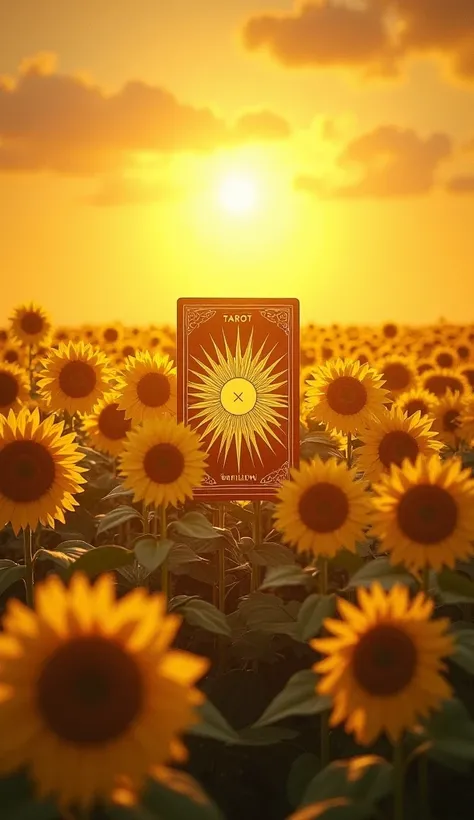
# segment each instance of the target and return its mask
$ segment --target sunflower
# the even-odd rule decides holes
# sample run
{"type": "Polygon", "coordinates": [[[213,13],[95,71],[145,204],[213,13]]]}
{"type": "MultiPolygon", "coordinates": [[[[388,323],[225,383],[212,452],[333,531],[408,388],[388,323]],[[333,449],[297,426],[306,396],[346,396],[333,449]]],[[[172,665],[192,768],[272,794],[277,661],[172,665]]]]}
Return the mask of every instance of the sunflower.
{"type": "Polygon", "coordinates": [[[466,397],[457,392],[448,391],[439,401],[434,412],[434,416],[433,429],[437,431],[440,439],[446,444],[452,447],[456,447],[459,442],[463,437],[463,415],[467,409],[468,403],[466,397]]]}
{"type": "Polygon", "coordinates": [[[399,395],[394,405],[409,416],[411,416],[418,411],[422,416],[432,415],[437,404],[437,398],[433,393],[418,387],[416,387],[399,395]]]}
{"type": "Polygon", "coordinates": [[[28,382],[26,372],[16,365],[12,364],[0,363],[0,415],[7,416],[9,410],[18,411],[24,402],[29,402],[29,395],[28,382]]]}
{"type": "Polygon", "coordinates": [[[64,523],[64,510],[72,511],[77,502],[73,495],[82,491],[81,484],[85,483],[82,473],[86,471],[77,464],[85,457],[77,449],[73,434],[62,435],[64,423],[54,423],[54,417],[50,416],[41,423],[38,409],[32,412],[24,407],[17,415],[11,410],[7,418],[0,417],[0,525],[10,521],[16,534],[27,526],[35,529],[39,522],[54,527],[54,518],[64,523]]]}
{"type": "Polygon", "coordinates": [[[455,368],[458,362],[458,357],[456,351],[450,347],[440,346],[433,351],[432,358],[436,368],[447,369],[451,369],[455,368]]]}
{"type": "Polygon", "coordinates": [[[382,411],[388,395],[382,386],[381,376],[369,366],[347,360],[337,359],[315,369],[313,373],[314,379],[307,381],[309,387],[306,394],[307,405],[313,417],[327,424],[329,427],[345,433],[354,433],[372,418],[377,417],[382,411]]]}
{"type": "Polygon", "coordinates": [[[340,463],[334,458],[323,461],[318,457],[313,462],[303,464],[300,470],[291,469],[292,480],[284,481],[277,494],[278,501],[275,514],[275,527],[282,533],[284,541],[293,545],[298,552],[305,552],[332,557],[343,547],[354,552],[357,541],[363,540],[370,506],[365,482],[357,481],[355,469],[349,470],[345,462],[340,463]]]}
{"type": "Polygon", "coordinates": [[[99,334],[100,343],[107,348],[109,348],[117,344],[123,337],[123,328],[117,325],[113,324],[114,325],[105,325],[101,330],[99,334]]]}
{"type": "Polygon", "coordinates": [[[54,797],[61,807],[78,806],[89,809],[97,800],[110,798],[118,779],[126,778],[130,786],[140,789],[151,768],[175,758],[181,761],[186,757],[186,750],[179,739],[182,732],[197,721],[196,707],[204,698],[193,685],[207,669],[208,660],[185,652],[169,650],[169,646],[180,624],[180,617],[165,614],[165,598],[138,589],[118,601],[114,601],[114,582],[111,576],[102,576],[93,587],[83,574],[74,574],[68,590],[54,574],[37,587],[35,613],[18,601],[10,600],[4,622],[4,632],[0,639],[0,665],[2,684],[0,695],[0,771],[5,774],[24,767],[29,769],[40,797],[54,797]]]}
{"type": "Polygon", "coordinates": [[[429,566],[437,572],[445,566],[454,567],[456,560],[464,560],[473,553],[474,527],[474,480],[469,469],[463,469],[460,460],[453,458],[443,462],[435,455],[428,458],[420,455],[414,465],[406,460],[401,469],[393,465],[390,474],[381,476],[380,483],[374,486],[375,496],[372,500],[374,511],[372,518],[372,531],[381,541],[380,550],[389,552],[391,562],[395,565],[402,563],[414,572],[429,566]]]}
{"type": "Polygon", "coordinates": [[[410,389],[414,386],[417,378],[416,369],[413,362],[410,358],[394,354],[386,357],[378,362],[377,369],[381,374],[384,381],[384,386],[390,393],[394,397],[401,393],[410,389]]]}
{"type": "Polygon", "coordinates": [[[452,654],[455,647],[453,637],[448,634],[449,619],[430,620],[435,603],[420,592],[410,601],[407,587],[397,584],[387,593],[378,582],[369,589],[357,589],[358,607],[342,599],[338,599],[338,607],[342,620],[326,619],[323,625],[332,636],[313,640],[310,646],[327,656],[313,667],[321,675],[317,687],[318,694],[332,697],[333,707],[330,722],[333,726],[344,722],[346,731],[353,732],[359,744],[370,745],[384,732],[388,735],[392,743],[396,743],[405,731],[413,729],[418,720],[441,706],[442,702],[451,697],[452,689],[441,673],[447,668],[442,660],[452,654]]]}
{"type": "Polygon", "coordinates": [[[205,473],[206,454],[200,449],[200,441],[198,435],[182,423],[178,424],[171,418],[164,417],[145,422],[142,426],[128,434],[121,458],[121,472],[124,477],[124,486],[134,491],[134,501],[142,500],[151,505],[171,504],[175,506],[193,496],[193,488],[200,485],[205,473]]]}
{"type": "Polygon", "coordinates": [[[103,396],[109,387],[109,383],[114,375],[109,366],[108,360],[102,352],[83,342],[76,344],[70,342],[66,345],[61,343],[58,349],[53,349],[48,356],[42,363],[45,368],[41,371],[38,383],[38,389],[50,410],[57,412],[66,411],[73,415],[75,412],[88,413],[103,396]]]}
{"type": "Polygon", "coordinates": [[[17,364],[21,367],[24,362],[25,358],[23,350],[11,344],[7,344],[1,348],[0,353],[0,360],[8,364],[17,364]]]}
{"type": "Polygon", "coordinates": [[[21,343],[29,345],[36,345],[46,342],[50,334],[51,328],[51,323],[45,311],[40,306],[30,303],[16,308],[11,319],[10,317],[12,336],[21,343]]]}
{"type": "Polygon", "coordinates": [[[437,440],[437,433],[430,428],[434,420],[422,417],[419,412],[409,417],[398,408],[393,408],[386,412],[358,435],[362,444],[354,451],[357,458],[357,465],[370,481],[376,480],[383,472],[389,470],[392,464],[400,466],[406,458],[414,462],[420,453],[427,455],[433,452],[439,452],[443,446],[441,442],[437,440]]]}
{"type": "Polygon", "coordinates": [[[167,355],[161,357],[157,355],[152,356],[147,350],[128,359],[123,373],[124,385],[119,405],[120,409],[125,411],[126,417],[131,419],[133,423],[139,423],[156,418],[162,414],[172,415],[176,414],[176,370],[172,361],[167,355]]]}
{"type": "Polygon", "coordinates": [[[382,327],[382,335],[387,339],[392,339],[396,338],[399,333],[399,328],[397,324],[393,322],[386,322],[382,327]]]}
{"type": "Polygon", "coordinates": [[[118,408],[119,393],[111,392],[106,395],[94,408],[92,413],[83,417],[83,429],[87,434],[93,447],[112,456],[117,456],[122,452],[128,433],[132,428],[132,421],[126,418],[124,411],[118,408]]]}
{"type": "Polygon", "coordinates": [[[444,396],[448,390],[455,392],[457,391],[464,394],[469,392],[469,384],[465,376],[459,370],[439,368],[435,368],[424,373],[421,377],[421,386],[426,390],[432,393],[438,398],[444,396]]]}
{"type": "Polygon", "coordinates": [[[473,357],[473,351],[472,344],[467,340],[460,340],[456,345],[456,352],[458,357],[458,361],[464,363],[472,361],[473,357]]]}
{"type": "Polygon", "coordinates": [[[474,364],[469,365],[464,365],[460,368],[460,372],[462,376],[464,376],[467,380],[471,389],[474,390],[474,364]]]}

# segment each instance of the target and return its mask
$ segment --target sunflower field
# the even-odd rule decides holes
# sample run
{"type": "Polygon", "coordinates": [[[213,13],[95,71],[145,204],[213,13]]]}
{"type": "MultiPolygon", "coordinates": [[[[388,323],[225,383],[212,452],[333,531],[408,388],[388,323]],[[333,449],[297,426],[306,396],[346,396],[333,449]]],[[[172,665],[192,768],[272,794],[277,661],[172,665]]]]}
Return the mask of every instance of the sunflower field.
{"type": "Polygon", "coordinates": [[[474,794],[474,326],[404,327],[390,321],[379,327],[304,326],[300,344],[300,462],[271,501],[202,502],[192,494],[203,481],[208,455],[202,436],[177,420],[176,330],[172,327],[54,327],[42,306],[18,306],[0,336],[0,820],[461,820],[473,817],[474,794]]]}

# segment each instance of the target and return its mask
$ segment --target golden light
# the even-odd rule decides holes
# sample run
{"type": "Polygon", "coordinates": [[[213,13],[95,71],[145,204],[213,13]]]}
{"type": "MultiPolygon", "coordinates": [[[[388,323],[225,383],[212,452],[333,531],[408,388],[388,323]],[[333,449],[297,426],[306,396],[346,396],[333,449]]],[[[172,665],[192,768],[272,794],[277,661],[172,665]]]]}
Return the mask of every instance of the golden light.
{"type": "Polygon", "coordinates": [[[231,213],[240,215],[250,213],[254,211],[258,205],[259,201],[259,193],[256,179],[252,178],[251,176],[236,172],[226,175],[220,182],[218,189],[218,200],[222,208],[231,213]]]}

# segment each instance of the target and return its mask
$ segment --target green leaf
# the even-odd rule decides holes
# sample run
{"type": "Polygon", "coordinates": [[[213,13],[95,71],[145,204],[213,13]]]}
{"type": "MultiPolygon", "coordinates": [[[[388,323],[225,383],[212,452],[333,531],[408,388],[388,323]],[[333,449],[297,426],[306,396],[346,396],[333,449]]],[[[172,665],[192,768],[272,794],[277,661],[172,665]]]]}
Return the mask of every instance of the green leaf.
{"type": "Polygon", "coordinates": [[[215,528],[202,513],[196,512],[189,512],[182,517],[171,523],[172,531],[191,538],[200,539],[218,538],[222,536],[222,531],[215,528]]]}
{"type": "Polygon", "coordinates": [[[296,807],[301,803],[302,797],[309,783],[313,779],[315,772],[319,771],[320,767],[320,759],[315,755],[309,752],[305,752],[295,759],[291,767],[286,786],[288,799],[291,806],[296,807]]]}
{"type": "Polygon", "coordinates": [[[0,595],[4,593],[7,589],[19,580],[24,579],[26,575],[26,567],[8,559],[4,559],[0,561],[0,595]]]}
{"type": "Polygon", "coordinates": [[[449,658],[455,663],[470,674],[474,676],[474,629],[470,627],[458,628],[457,624],[453,624],[452,629],[455,634],[456,644],[455,653],[449,658]]]}
{"type": "Polygon", "coordinates": [[[295,553],[287,547],[277,542],[266,542],[247,551],[245,557],[250,563],[257,566],[278,567],[285,565],[295,565],[295,553]]]}
{"type": "Polygon", "coordinates": [[[336,596],[332,594],[323,596],[317,594],[313,594],[306,598],[301,607],[298,614],[298,636],[301,641],[307,641],[314,637],[320,632],[324,619],[334,616],[336,609],[336,596]]]}
{"type": "Polygon", "coordinates": [[[102,501],[109,500],[107,499],[127,498],[131,500],[133,498],[134,492],[133,490],[124,488],[123,485],[119,484],[111,490],[108,494],[103,497],[102,501]]]}
{"type": "Polygon", "coordinates": [[[105,545],[83,553],[71,567],[71,572],[84,572],[90,577],[94,577],[103,572],[111,571],[123,566],[132,565],[135,559],[134,552],[123,547],[112,545],[105,545]]]}
{"type": "Polygon", "coordinates": [[[474,761],[474,723],[462,702],[455,698],[444,702],[440,711],[433,714],[431,718],[420,729],[418,734],[422,741],[429,741],[430,745],[429,754],[434,757],[438,753],[452,757],[470,761],[474,761]]]}
{"type": "Polygon", "coordinates": [[[62,570],[68,570],[80,557],[89,551],[81,547],[77,546],[78,547],[66,547],[61,550],[60,549],[50,550],[42,548],[38,549],[34,555],[34,562],[49,560],[62,570]]]}
{"type": "Polygon", "coordinates": [[[302,670],[291,677],[284,689],[277,695],[254,725],[255,727],[266,726],[295,715],[315,715],[330,709],[331,705],[331,699],[316,694],[317,675],[311,670],[302,670]]]}
{"type": "Polygon", "coordinates": [[[168,555],[168,567],[170,572],[179,575],[186,574],[189,564],[209,564],[209,561],[199,555],[187,544],[178,544],[171,541],[172,545],[168,555]]]}
{"type": "Polygon", "coordinates": [[[57,545],[56,549],[68,553],[72,549],[79,548],[83,551],[96,548],[92,544],[86,541],[77,539],[73,539],[71,540],[67,540],[62,542],[57,545]]]}
{"type": "Polygon", "coordinates": [[[306,585],[309,579],[309,574],[305,572],[297,565],[290,564],[276,567],[270,567],[266,572],[264,581],[259,588],[261,591],[276,588],[297,585],[306,585]]]}
{"type": "Polygon", "coordinates": [[[162,540],[150,534],[145,534],[135,539],[133,546],[133,550],[139,563],[151,573],[160,566],[161,566],[166,559],[174,543],[169,540],[162,540]]]}
{"type": "Polygon", "coordinates": [[[58,810],[52,801],[41,801],[35,796],[32,784],[23,771],[7,777],[0,778],[0,796],[1,816],[2,820],[58,820],[58,810]]]}
{"type": "Polygon", "coordinates": [[[357,804],[343,797],[338,797],[311,804],[296,812],[290,816],[287,820],[373,820],[373,807],[362,804],[357,804]]]}
{"type": "MultiPolygon", "coordinates": [[[[132,816],[131,820],[224,820],[218,808],[212,803],[199,784],[189,775],[182,771],[174,769],[166,769],[162,767],[157,771],[154,779],[149,780],[140,800],[141,805],[145,808],[147,813],[143,815],[132,816]]],[[[122,820],[126,820],[125,814],[122,820]]]]}
{"type": "Polygon", "coordinates": [[[465,575],[459,573],[454,570],[446,569],[437,574],[437,583],[439,592],[439,596],[443,602],[447,604],[456,603],[474,603],[474,583],[468,579],[465,575]]]}
{"type": "Polygon", "coordinates": [[[97,535],[110,530],[117,529],[119,526],[131,520],[136,519],[143,520],[142,516],[134,507],[123,505],[110,511],[101,518],[97,530],[97,535]]]}
{"type": "Polygon", "coordinates": [[[378,557],[368,562],[358,571],[351,578],[346,589],[354,588],[359,586],[364,587],[370,586],[374,581],[378,581],[384,589],[391,589],[397,582],[413,589],[417,586],[416,579],[400,566],[396,567],[391,565],[388,557],[378,557]]]}
{"type": "Polygon", "coordinates": [[[315,802],[340,797],[347,798],[357,803],[361,802],[372,807],[380,800],[392,792],[393,784],[393,766],[382,758],[372,755],[366,755],[345,760],[337,760],[315,775],[308,785],[304,793],[301,806],[309,805],[315,802]]]}
{"type": "Polygon", "coordinates": [[[237,504],[230,502],[225,502],[224,506],[227,511],[232,515],[232,517],[241,522],[253,526],[254,518],[254,513],[252,509],[248,509],[241,506],[237,504]]]}
{"type": "Polygon", "coordinates": [[[236,745],[241,743],[241,739],[237,733],[214,705],[207,699],[197,709],[200,720],[187,729],[187,733],[198,736],[212,738],[228,744],[236,745]]]}
{"type": "Polygon", "coordinates": [[[280,727],[272,726],[259,727],[251,726],[240,731],[239,736],[243,745],[260,746],[274,745],[284,741],[294,739],[298,733],[292,730],[280,727]]]}
{"type": "Polygon", "coordinates": [[[231,630],[226,618],[225,614],[218,609],[212,604],[197,597],[179,596],[187,599],[173,608],[181,614],[188,624],[199,627],[213,633],[231,637],[231,630]]]}
{"type": "Polygon", "coordinates": [[[242,599],[239,605],[239,610],[246,624],[250,630],[258,630],[275,634],[286,634],[297,639],[297,624],[296,619],[289,610],[290,604],[286,604],[282,599],[275,595],[266,592],[258,591],[242,599]]]}

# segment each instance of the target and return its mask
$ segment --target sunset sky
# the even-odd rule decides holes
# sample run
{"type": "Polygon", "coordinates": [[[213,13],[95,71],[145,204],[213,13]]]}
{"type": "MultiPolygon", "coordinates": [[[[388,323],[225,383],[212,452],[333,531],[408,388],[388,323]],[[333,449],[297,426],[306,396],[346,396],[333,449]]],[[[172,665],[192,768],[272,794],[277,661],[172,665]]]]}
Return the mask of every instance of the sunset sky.
{"type": "Polygon", "coordinates": [[[474,320],[474,2],[468,0],[132,0],[0,0],[0,323],[5,323],[14,305],[25,300],[40,300],[58,324],[120,320],[125,323],[174,321],[176,299],[181,296],[279,296],[300,298],[303,321],[376,323],[384,319],[423,323],[443,317],[457,321],[474,320]]]}

